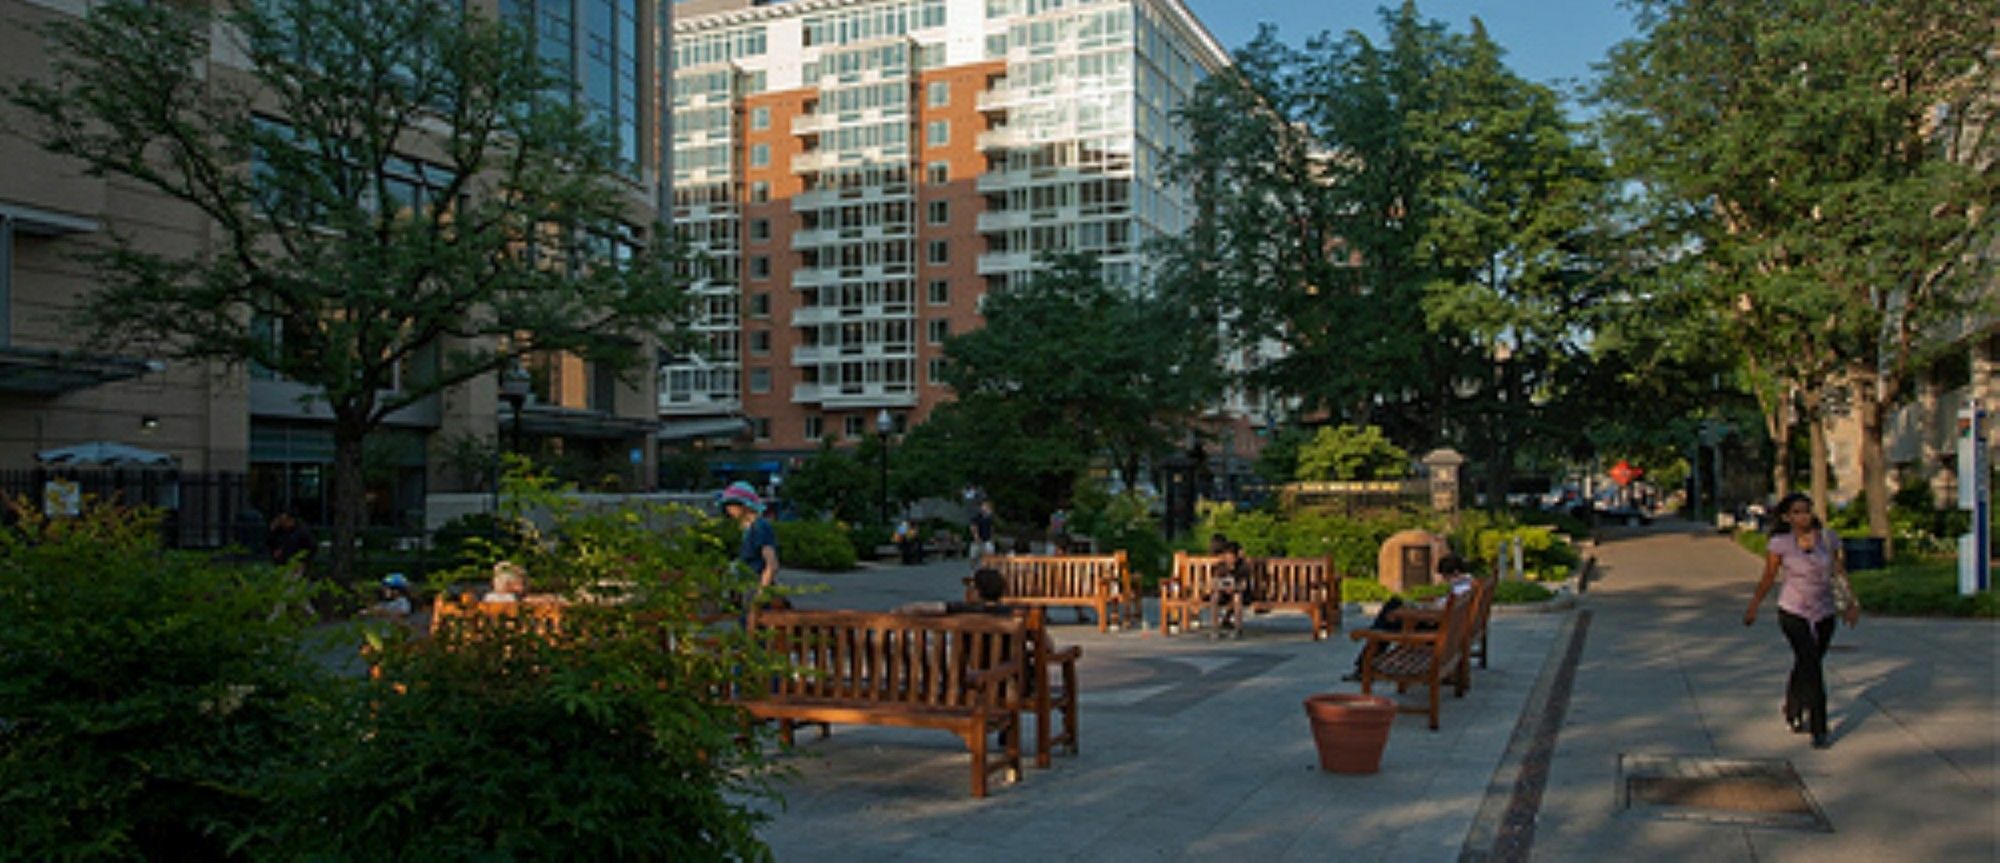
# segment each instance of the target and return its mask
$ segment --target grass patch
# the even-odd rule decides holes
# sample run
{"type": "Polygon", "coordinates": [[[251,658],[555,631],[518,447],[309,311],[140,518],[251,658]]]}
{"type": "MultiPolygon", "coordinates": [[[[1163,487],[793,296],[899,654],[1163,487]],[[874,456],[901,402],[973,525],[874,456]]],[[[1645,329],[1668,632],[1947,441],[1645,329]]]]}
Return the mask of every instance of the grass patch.
{"type": "Polygon", "coordinates": [[[1922,558],[1906,557],[1883,569],[1850,573],[1850,580],[1865,614],[2000,618],[2000,598],[1990,591],[1970,597],[1959,595],[1956,561],[1950,558],[1922,558]]]}
{"type": "MultiPolygon", "coordinates": [[[[1850,572],[1850,581],[1866,614],[1884,615],[2000,618],[2000,597],[1991,591],[1970,597],[1958,595],[1957,561],[1951,557],[1924,557],[1906,553],[1884,569],[1850,572]]],[[[1767,553],[1768,535],[1758,531],[1740,531],[1733,535],[1738,544],[1761,558],[1767,553]]]]}
{"type": "Polygon", "coordinates": [[[1555,596],[1553,591],[1541,584],[1524,581],[1504,581],[1497,584],[1494,594],[1494,603],[1503,605],[1524,604],[1548,601],[1555,596]]]}

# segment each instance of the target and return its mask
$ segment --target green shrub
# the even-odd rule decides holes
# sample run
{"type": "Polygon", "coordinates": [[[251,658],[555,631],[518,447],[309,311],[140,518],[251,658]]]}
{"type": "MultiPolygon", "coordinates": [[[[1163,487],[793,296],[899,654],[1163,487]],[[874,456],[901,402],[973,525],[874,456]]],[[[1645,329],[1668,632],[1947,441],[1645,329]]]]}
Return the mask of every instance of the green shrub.
{"type": "Polygon", "coordinates": [[[1167,574],[1172,565],[1172,549],[1151,512],[1153,501],[1138,491],[1128,491],[1113,495],[1105,491],[1099,483],[1087,478],[1077,483],[1073,491],[1072,532],[1093,538],[1101,551],[1126,551],[1128,562],[1142,592],[1153,590],[1167,574]]]}
{"type": "Polygon", "coordinates": [[[160,550],[156,518],[94,506],[76,519],[47,521],[25,506],[18,530],[0,531],[0,823],[7,825],[4,856],[13,859],[228,859],[253,853],[259,825],[275,813],[263,781],[271,764],[313,735],[293,706],[325,688],[325,679],[302,648],[304,587],[265,565],[224,568],[197,554],[160,550]]]}
{"type": "Polygon", "coordinates": [[[1543,585],[1530,582],[1509,580],[1498,582],[1494,591],[1494,603],[1499,604],[1522,604],[1548,601],[1554,597],[1555,593],[1543,585]]]}
{"type": "Polygon", "coordinates": [[[1372,578],[1343,577],[1340,582],[1343,603],[1385,602],[1396,594],[1372,578]]]}
{"type": "Polygon", "coordinates": [[[1252,509],[1242,510],[1232,503],[1203,503],[1198,506],[1199,523],[1194,533],[1198,551],[1206,554],[1208,538],[1219,533],[1242,545],[1247,556],[1284,556],[1286,545],[1284,526],[1278,516],[1268,511],[1252,509]]]}
{"type": "Polygon", "coordinates": [[[1766,554],[1769,540],[1769,535],[1761,531],[1753,530],[1739,530],[1734,534],[1734,538],[1739,545],[1762,559],[1766,554]]]}
{"type": "Polygon", "coordinates": [[[1565,577],[1580,560],[1579,554],[1568,540],[1556,534],[1552,526],[1512,526],[1481,531],[1476,539],[1475,566],[1480,571],[1489,570],[1505,548],[1509,548],[1516,539],[1522,542],[1524,575],[1530,580],[1559,580],[1565,577]]]}
{"type": "Polygon", "coordinates": [[[700,616],[737,607],[728,598],[750,588],[710,520],[694,512],[663,507],[578,513],[537,484],[509,482],[524,503],[554,514],[556,543],[525,541],[507,553],[528,569],[533,587],[567,595],[559,638],[511,629],[464,640],[375,638],[378,677],[356,686],[352,696],[330,700],[316,716],[321,732],[292,741],[298,750],[276,783],[287,815],[271,832],[283,859],[385,860],[390,859],[732,859],[769,857],[754,830],[763,817],[755,803],[769,796],[763,734],[742,723],[739,711],[714,696],[736,681],[768,679],[784,666],[739,630],[706,628],[700,616]]]}
{"type": "Polygon", "coordinates": [[[1583,539],[1592,536],[1592,530],[1589,524],[1568,512],[1559,512],[1536,509],[1510,510],[1512,517],[1522,524],[1551,526],[1574,539],[1583,539]]]}
{"type": "Polygon", "coordinates": [[[856,567],[857,551],[846,530],[834,521],[790,521],[775,523],[782,566],[830,572],[848,571],[856,567]]]}
{"type": "Polygon", "coordinates": [[[1391,443],[1377,426],[1342,426],[1320,428],[1310,440],[1299,445],[1294,478],[1303,481],[1332,480],[1386,480],[1403,478],[1409,471],[1409,457],[1405,451],[1391,443]]]}
{"type": "Polygon", "coordinates": [[[858,556],[866,556],[872,559],[878,547],[889,545],[893,542],[893,530],[889,526],[865,523],[852,523],[845,528],[850,543],[858,556]]]}

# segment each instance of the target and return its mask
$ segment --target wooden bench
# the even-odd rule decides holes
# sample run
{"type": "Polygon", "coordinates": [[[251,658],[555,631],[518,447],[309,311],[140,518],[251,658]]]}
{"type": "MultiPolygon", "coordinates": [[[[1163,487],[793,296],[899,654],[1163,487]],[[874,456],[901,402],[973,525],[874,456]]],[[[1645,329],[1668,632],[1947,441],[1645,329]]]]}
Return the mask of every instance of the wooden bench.
{"type": "MultiPolygon", "coordinates": [[[[1329,557],[1312,558],[1248,558],[1251,600],[1245,605],[1248,610],[1261,614],[1277,610],[1301,611],[1310,616],[1314,641],[1331,636],[1340,623],[1339,578],[1329,557]]],[[[1210,608],[1220,557],[1176,553],[1172,575],[1161,584],[1161,634],[1170,635],[1175,624],[1185,631],[1200,622],[1202,612],[1210,608]]]]}
{"type": "Polygon", "coordinates": [[[985,797],[991,772],[1004,771],[1017,779],[1020,771],[1020,718],[1026,686],[1024,656],[1029,645],[1026,619],[1011,615],[960,614],[939,616],[862,612],[858,611],[758,611],[751,624],[771,634],[773,647],[793,665],[795,672],[779,677],[769,689],[736,702],[751,716],[779,722],[780,739],[789,746],[796,723],[853,724],[942,729],[957,734],[972,752],[971,795],[985,797]],[[1001,758],[989,759],[989,736],[997,734],[1004,751],[1001,758]]]}
{"type": "MultiPolygon", "coordinates": [[[[977,567],[997,569],[1005,580],[1005,603],[1016,606],[1067,607],[1094,611],[1100,632],[1106,631],[1114,617],[1121,626],[1137,619],[1139,606],[1125,552],[1119,551],[1109,555],[1063,555],[1057,556],[993,555],[982,558],[977,567]]],[[[967,601],[977,601],[977,597],[968,586],[967,601]]]]}
{"type": "Polygon", "coordinates": [[[431,637],[447,639],[476,638],[488,632],[521,629],[543,636],[553,635],[561,630],[566,603],[550,601],[487,602],[478,600],[475,594],[465,593],[457,601],[442,596],[434,603],[429,629],[431,637]]]}
{"type": "Polygon", "coordinates": [[[1424,684],[1428,689],[1428,709],[1398,705],[1401,712],[1427,712],[1431,730],[1439,728],[1439,706],[1443,685],[1451,683],[1455,697],[1462,697],[1469,686],[1468,644],[1473,612],[1491,585],[1478,581],[1470,593],[1448,595],[1443,609],[1405,609],[1392,617],[1403,626],[1397,633],[1370,629],[1349,633],[1352,639],[1366,642],[1360,667],[1362,692],[1370,695],[1376,680],[1394,682],[1400,694],[1413,684],[1424,684]],[[1419,623],[1435,623],[1434,631],[1418,631],[1419,623]]]}
{"type": "Polygon", "coordinates": [[[1479,580],[1483,586],[1478,593],[1479,600],[1471,612],[1471,628],[1468,634],[1467,650],[1470,657],[1476,660],[1479,668],[1484,669],[1488,667],[1488,627],[1498,579],[1497,575],[1489,575],[1479,580]]]}

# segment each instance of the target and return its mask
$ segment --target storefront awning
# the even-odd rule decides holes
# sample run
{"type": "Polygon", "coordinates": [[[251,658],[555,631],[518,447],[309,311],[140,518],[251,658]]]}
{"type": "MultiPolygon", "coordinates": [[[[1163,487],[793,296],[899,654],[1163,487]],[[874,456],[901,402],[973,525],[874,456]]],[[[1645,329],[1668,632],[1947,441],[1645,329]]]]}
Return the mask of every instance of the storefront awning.
{"type": "MultiPolygon", "coordinates": [[[[660,425],[655,419],[621,417],[598,411],[565,409],[540,405],[529,405],[521,410],[519,418],[520,430],[524,435],[586,439],[613,440],[652,435],[660,425]]],[[[510,434],[515,420],[512,410],[503,405],[499,412],[500,430],[510,434]]]]}
{"type": "Polygon", "coordinates": [[[0,393],[50,396],[133,378],[155,369],[155,364],[136,358],[32,348],[0,347],[0,393]]]}
{"type": "Polygon", "coordinates": [[[748,433],[749,421],[739,417],[721,417],[676,421],[663,424],[657,434],[657,439],[663,442],[720,439],[734,439],[748,433]]]}

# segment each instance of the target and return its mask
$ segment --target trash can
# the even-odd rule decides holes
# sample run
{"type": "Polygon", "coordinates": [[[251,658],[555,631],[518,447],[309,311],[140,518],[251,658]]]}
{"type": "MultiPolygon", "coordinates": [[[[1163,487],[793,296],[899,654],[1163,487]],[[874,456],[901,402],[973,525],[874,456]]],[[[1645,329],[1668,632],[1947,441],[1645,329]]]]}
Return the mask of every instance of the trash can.
{"type": "Polygon", "coordinates": [[[1867,570],[1882,569],[1885,565],[1885,539],[1880,537],[1856,537],[1842,539],[1847,571],[1851,572],[1867,570]]]}

